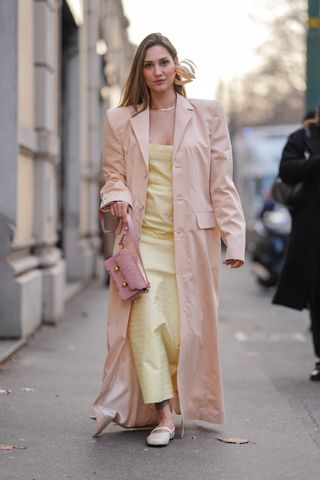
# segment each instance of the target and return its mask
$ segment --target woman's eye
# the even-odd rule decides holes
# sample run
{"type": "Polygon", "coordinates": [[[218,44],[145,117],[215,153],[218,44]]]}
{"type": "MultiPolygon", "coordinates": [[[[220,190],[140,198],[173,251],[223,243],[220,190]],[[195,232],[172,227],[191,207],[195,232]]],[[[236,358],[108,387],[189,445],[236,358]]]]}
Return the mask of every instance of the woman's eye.
{"type": "Polygon", "coordinates": [[[148,64],[150,63],[144,65],[144,66],[146,69],[150,69],[152,66],[151,62],[150,64],[148,64]]]}
{"type": "Polygon", "coordinates": [[[164,60],[159,63],[162,65],[166,65],[170,62],[168,60],[164,60]]]}

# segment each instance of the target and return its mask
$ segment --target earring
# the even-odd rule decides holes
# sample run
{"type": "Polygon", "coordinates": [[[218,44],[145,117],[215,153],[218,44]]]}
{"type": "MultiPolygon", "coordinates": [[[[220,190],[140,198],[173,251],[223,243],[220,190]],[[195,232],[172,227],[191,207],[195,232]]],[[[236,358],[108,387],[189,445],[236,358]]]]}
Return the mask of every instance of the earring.
{"type": "Polygon", "coordinates": [[[191,60],[185,59],[184,59],[177,65],[176,70],[176,78],[174,83],[177,85],[183,85],[187,83],[189,83],[196,78],[195,75],[195,69],[197,68],[195,64],[191,60]]]}

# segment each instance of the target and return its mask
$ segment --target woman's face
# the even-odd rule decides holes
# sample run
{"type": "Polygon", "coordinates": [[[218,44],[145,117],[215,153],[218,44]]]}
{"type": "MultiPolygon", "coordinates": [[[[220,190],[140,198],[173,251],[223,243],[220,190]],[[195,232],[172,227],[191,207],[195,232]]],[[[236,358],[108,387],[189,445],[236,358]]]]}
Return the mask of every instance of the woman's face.
{"type": "Polygon", "coordinates": [[[147,50],[144,60],[143,69],[143,74],[146,84],[150,91],[150,93],[163,93],[169,89],[173,88],[176,73],[175,69],[178,62],[173,60],[167,49],[161,45],[155,45],[147,50]]]}

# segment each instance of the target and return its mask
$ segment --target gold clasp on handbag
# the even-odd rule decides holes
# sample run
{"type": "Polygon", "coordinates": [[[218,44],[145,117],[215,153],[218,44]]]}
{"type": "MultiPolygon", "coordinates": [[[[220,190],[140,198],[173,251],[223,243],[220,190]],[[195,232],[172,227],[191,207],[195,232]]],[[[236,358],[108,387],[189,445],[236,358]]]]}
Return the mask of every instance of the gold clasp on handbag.
{"type": "Polygon", "coordinates": [[[118,265],[114,267],[114,271],[117,272],[121,271],[120,270],[120,265],[119,267],[118,265]]]}
{"type": "Polygon", "coordinates": [[[124,288],[126,288],[128,284],[126,283],[128,282],[122,282],[121,286],[124,288]]]}

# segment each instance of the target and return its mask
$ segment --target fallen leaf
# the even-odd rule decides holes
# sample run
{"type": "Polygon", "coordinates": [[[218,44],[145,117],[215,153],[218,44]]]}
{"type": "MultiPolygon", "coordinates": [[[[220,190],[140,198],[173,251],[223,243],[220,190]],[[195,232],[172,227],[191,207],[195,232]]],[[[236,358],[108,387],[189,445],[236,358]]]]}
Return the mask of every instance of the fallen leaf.
{"type": "Polygon", "coordinates": [[[2,394],[6,395],[12,393],[12,390],[8,389],[5,388],[0,386],[0,394],[2,394]]]}
{"type": "Polygon", "coordinates": [[[0,444],[0,450],[4,450],[21,449],[26,449],[26,447],[24,446],[15,446],[3,444],[0,444]]]}
{"type": "Polygon", "coordinates": [[[225,443],[236,444],[245,444],[249,443],[249,440],[244,438],[234,437],[216,437],[216,439],[220,441],[225,443]]]}
{"type": "Polygon", "coordinates": [[[32,392],[35,390],[32,388],[26,387],[22,387],[24,388],[20,388],[24,391],[28,392],[32,392]]]}

